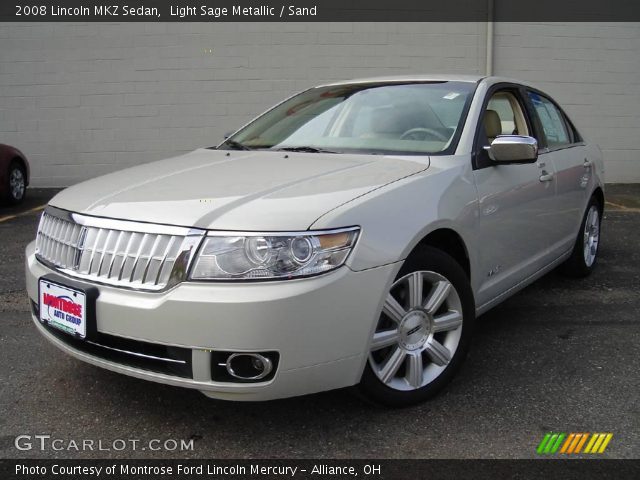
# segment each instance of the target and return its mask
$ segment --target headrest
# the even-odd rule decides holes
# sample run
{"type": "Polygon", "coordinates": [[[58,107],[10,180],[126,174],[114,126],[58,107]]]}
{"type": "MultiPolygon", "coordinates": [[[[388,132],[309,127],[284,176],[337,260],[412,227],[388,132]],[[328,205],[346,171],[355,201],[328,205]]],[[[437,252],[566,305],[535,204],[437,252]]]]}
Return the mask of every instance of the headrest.
{"type": "Polygon", "coordinates": [[[485,111],[483,123],[486,135],[490,140],[502,134],[502,126],[501,121],[499,116],[495,110],[488,109],[485,111]]]}

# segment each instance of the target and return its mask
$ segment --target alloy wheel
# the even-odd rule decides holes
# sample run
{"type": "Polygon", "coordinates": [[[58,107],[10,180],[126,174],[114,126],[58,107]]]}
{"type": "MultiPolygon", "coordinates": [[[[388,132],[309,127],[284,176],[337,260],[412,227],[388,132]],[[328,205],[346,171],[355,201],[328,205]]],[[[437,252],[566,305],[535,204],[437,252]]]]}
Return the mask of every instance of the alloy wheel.
{"type": "Polygon", "coordinates": [[[440,274],[432,271],[416,271],[402,277],[394,282],[385,300],[382,313],[372,338],[369,359],[370,365],[374,373],[381,382],[392,389],[405,391],[419,389],[432,382],[444,371],[456,352],[461,338],[463,321],[462,306],[459,294],[450,281],[440,274]]]}
{"type": "Polygon", "coordinates": [[[585,223],[583,235],[583,251],[585,263],[587,267],[591,267],[595,261],[597,253],[599,241],[599,232],[600,228],[599,211],[596,205],[592,205],[589,209],[585,223]]]}
{"type": "Polygon", "coordinates": [[[24,196],[25,184],[25,180],[23,172],[20,168],[14,168],[10,173],[9,179],[9,183],[10,191],[11,195],[14,200],[20,200],[24,196]]]}

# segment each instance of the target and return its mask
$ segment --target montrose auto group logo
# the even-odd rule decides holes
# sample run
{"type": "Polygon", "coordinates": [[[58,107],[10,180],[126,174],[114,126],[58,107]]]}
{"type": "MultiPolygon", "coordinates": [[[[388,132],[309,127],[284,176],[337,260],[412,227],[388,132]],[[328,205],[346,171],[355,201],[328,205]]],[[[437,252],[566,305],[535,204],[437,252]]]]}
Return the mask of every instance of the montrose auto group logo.
{"type": "Polygon", "coordinates": [[[43,303],[47,308],[48,319],[54,320],[58,318],[77,325],[81,323],[82,311],[82,305],[75,302],[69,296],[57,296],[45,293],[43,295],[43,303]]]}

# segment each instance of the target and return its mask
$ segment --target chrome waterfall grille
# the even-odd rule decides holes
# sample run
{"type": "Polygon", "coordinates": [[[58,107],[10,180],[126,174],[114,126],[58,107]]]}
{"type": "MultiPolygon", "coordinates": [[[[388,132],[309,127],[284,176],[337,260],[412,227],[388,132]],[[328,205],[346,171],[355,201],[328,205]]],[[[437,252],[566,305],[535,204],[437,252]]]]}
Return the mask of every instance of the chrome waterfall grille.
{"type": "Polygon", "coordinates": [[[202,230],[118,220],[87,216],[49,207],[41,217],[36,240],[36,257],[43,263],[68,275],[100,283],[136,289],[157,291],[173,286],[186,278],[189,266],[204,233],[202,230]]]}

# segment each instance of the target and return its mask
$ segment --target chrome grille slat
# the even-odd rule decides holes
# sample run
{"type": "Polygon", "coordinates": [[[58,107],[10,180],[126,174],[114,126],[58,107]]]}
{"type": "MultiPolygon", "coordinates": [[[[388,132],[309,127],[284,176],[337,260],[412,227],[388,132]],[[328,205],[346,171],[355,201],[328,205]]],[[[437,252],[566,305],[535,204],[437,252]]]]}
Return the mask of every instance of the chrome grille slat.
{"type": "Polygon", "coordinates": [[[36,247],[44,252],[48,251],[47,250],[47,237],[44,232],[48,231],[50,223],[50,217],[43,216],[43,218],[40,224],[38,233],[37,238],[38,239],[36,247]]]}
{"type": "Polygon", "coordinates": [[[100,230],[97,230],[96,234],[93,238],[93,243],[89,249],[91,252],[87,269],[87,274],[91,274],[92,270],[93,262],[95,258],[95,254],[98,247],[100,238],[103,232],[103,229],[98,229],[100,230]]]}
{"type": "Polygon", "coordinates": [[[64,246],[64,236],[65,232],[66,222],[58,221],[58,227],[56,237],[57,241],[56,252],[56,256],[60,259],[64,246]]]}
{"type": "Polygon", "coordinates": [[[50,237],[51,237],[51,251],[52,255],[56,256],[56,252],[58,244],[57,241],[53,241],[58,238],[57,237],[57,232],[59,228],[60,224],[59,220],[54,218],[50,237]]]}
{"type": "Polygon", "coordinates": [[[52,239],[54,239],[53,248],[53,252],[52,252],[55,257],[58,258],[58,253],[60,244],[59,239],[59,234],[61,227],[62,223],[60,219],[55,219],[54,224],[54,226],[52,230],[52,239]]]}
{"type": "Polygon", "coordinates": [[[105,257],[106,254],[109,246],[109,242],[114,232],[113,230],[109,230],[106,235],[106,238],[103,245],[101,247],[100,260],[98,264],[98,266],[95,272],[96,275],[99,276],[101,275],[102,268],[105,257]]]}
{"type": "Polygon", "coordinates": [[[49,216],[42,215],[38,228],[38,232],[36,238],[36,249],[39,251],[46,251],[45,244],[45,240],[46,240],[44,231],[48,231],[47,227],[49,223],[49,216]]]}
{"type": "Polygon", "coordinates": [[[118,248],[123,235],[126,232],[120,231],[118,234],[117,240],[111,253],[111,258],[109,266],[107,273],[107,277],[110,277],[114,263],[114,262],[117,257],[118,248]]]}
{"type": "Polygon", "coordinates": [[[55,255],[59,258],[61,258],[63,253],[64,247],[64,236],[67,223],[59,221],[58,226],[56,233],[57,245],[56,243],[55,255]]]}
{"type": "Polygon", "coordinates": [[[61,230],[61,244],[59,256],[64,262],[65,267],[69,265],[66,261],[69,245],[70,244],[69,240],[71,237],[71,233],[73,228],[73,224],[64,222],[64,224],[61,230]]]}
{"type": "Polygon", "coordinates": [[[68,252],[70,245],[69,239],[74,225],[70,223],[65,223],[62,229],[62,245],[60,251],[60,257],[64,263],[64,267],[66,267],[70,264],[67,262],[68,252]]]}
{"type": "Polygon", "coordinates": [[[139,247],[138,247],[136,255],[135,255],[129,280],[130,282],[134,282],[133,281],[137,267],[138,267],[138,263],[142,253],[142,250],[149,235],[145,233],[140,241],[139,247]]]}
{"type": "Polygon", "coordinates": [[[129,253],[133,242],[136,236],[136,232],[130,232],[130,236],[125,249],[123,253],[123,257],[121,266],[118,275],[119,282],[122,278],[123,274],[125,270],[126,263],[129,258],[129,253]]]}
{"type": "Polygon", "coordinates": [[[39,224],[36,240],[36,257],[44,263],[68,275],[111,285],[144,290],[162,290],[184,279],[172,277],[176,259],[185,252],[192,258],[205,232],[201,230],[117,220],[111,222],[107,219],[74,214],[49,207],[44,213],[39,224]]]}
{"type": "Polygon", "coordinates": [[[161,235],[156,236],[156,237],[150,252],[146,264],[143,275],[142,276],[142,283],[145,283],[149,269],[153,261],[156,250],[158,246],[162,239],[161,235]]]}
{"type": "Polygon", "coordinates": [[[171,236],[169,240],[161,261],[160,263],[156,277],[156,284],[162,272],[162,270],[172,246],[175,241],[176,236],[171,236]]]}
{"type": "Polygon", "coordinates": [[[68,266],[73,266],[79,258],[79,246],[83,232],[81,227],[79,225],[75,225],[72,234],[72,238],[75,239],[69,250],[68,266]]]}
{"type": "Polygon", "coordinates": [[[50,255],[54,255],[53,254],[52,250],[54,245],[53,242],[53,231],[55,228],[56,223],[55,222],[55,218],[51,218],[49,222],[47,233],[45,235],[45,246],[50,255]]]}
{"type": "Polygon", "coordinates": [[[54,219],[52,218],[51,218],[48,223],[48,228],[47,232],[48,232],[45,237],[45,248],[49,255],[52,255],[53,241],[52,235],[52,231],[55,225],[54,219]]]}

